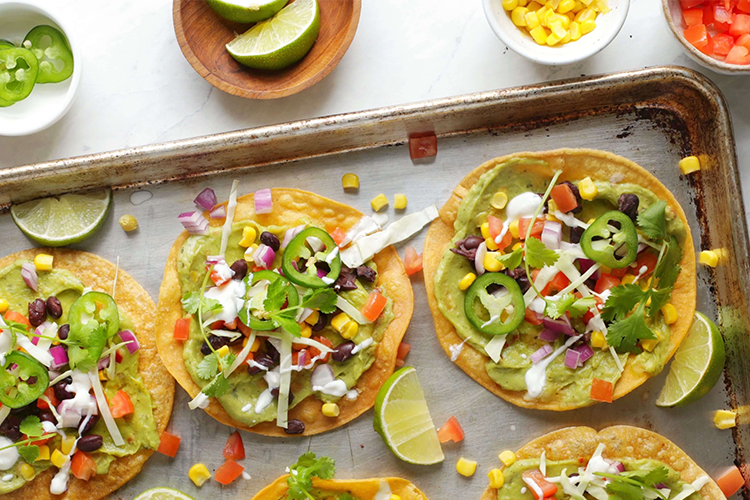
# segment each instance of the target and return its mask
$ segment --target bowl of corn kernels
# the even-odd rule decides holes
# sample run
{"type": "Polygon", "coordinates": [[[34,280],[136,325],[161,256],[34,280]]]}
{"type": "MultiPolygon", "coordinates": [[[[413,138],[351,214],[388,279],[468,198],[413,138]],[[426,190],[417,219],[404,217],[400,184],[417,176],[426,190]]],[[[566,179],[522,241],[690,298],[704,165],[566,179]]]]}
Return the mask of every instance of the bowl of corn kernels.
{"type": "Polygon", "coordinates": [[[627,16],[631,0],[483,0],[483,4],[485,15],[494,33],[512,50],[520,55],[540,64],[557,65],[569,64],[583,60],[599,52],[613,40],[621,29],[627,16]]]}

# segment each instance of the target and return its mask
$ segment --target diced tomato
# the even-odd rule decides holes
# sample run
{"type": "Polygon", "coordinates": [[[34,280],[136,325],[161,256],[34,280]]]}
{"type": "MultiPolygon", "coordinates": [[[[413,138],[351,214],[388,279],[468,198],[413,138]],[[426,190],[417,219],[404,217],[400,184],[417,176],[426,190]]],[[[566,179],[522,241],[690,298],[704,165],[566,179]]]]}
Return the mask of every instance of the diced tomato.
{"type": "Polygon", "coordinates": [[[232,459],[228,460],[216,470],[214,477],[215,480],[221,484],[228,485],[238,477],[239,477],[245,468],[240,465],[232,459]]]}
{"type": "MultiPolygon", "coordinates": [[[[301,349],[301,350],[293,352],[292,355],[292,366],[296,366],[300,365],[299,360],[301,353],[307,353],[309,349],[301,349]]],[[[305,364],[306,366],[309,361],[309,357],[306,356],[305,360],[305,364]]]]}
{"type": "MultiPolygon", "coordinates": [[[[313,336],[312,339],[330,348],[334,348],[331,342],[328,338],[322,336],[313,336]]],[[[321,351],[314,347],[310,347],[309,350],[311,357],[321,356],[321,351]]],[[[321,360],[323,363],[327,363],[330,357],[330,353],[327,353],[321,360]]]]}
{"type": "Polygon", "coordinates": [[[690,9],[696,7],[700,5],[705,1],[703,0],[680,0],[681,7],[683,10],[686,9],[690,9]]]}
{"type": "Polygon", "coordinates": [[[502,230],[503,225],[503,221],[500,219],[489,214],[488,219],[489,232],[491,239],[495,240],[502,230]]]}
{"type": "MultiPolygon", "coordinates": [[[[44,394],[49,400],[54,407],[58,406],[59,402],[55,395],[54,389],[53,387],[49,387],[45,390],[44,394]]],[[[50,405],[45,401],[41,399],[37,399],[37,407],[41,409],[48,409],[50,405]]]]}
{"type": "Polygon", "coordinates": [[[732,24],[732,16],[731,9],[727,9],[722,3],[718,3],[714,5],[714,22],[732,24]]]}
{"type": "Polygon", "coordinates": [[[554,484],[546,480],[546,479],[539,469],[532,470],[527,470],[522,473],[522,478],[529,479],[534,482],[542,493],[542,497],[540,498],[535,488],[529,488],[534,496],[535,500],[541,500],[552,497],[557,493],[558,487],[554,484]]]}
{"type": "Polygon", "coordinates": [[[729,33],[734,36],[740,36],[744,34],[750,34],[750,15],[746,14],[735,14],[733,17],[732,22],[729,33]]]}
{"type": "Polygon", "coordinates": [[[411,159],[414,160],[423,158],[436,156],[437,152],[437,137],[433,134],[421,134],[417,135],[409,136],[409,150],[411,159]]]}
{"type": "MultiPolygon", "coordinates": [[[[543,231],[544,227],[544,219],[536,219],[532,227],[530,236],[539,239],[543,231]]],[[[525,240],[527,236],[528,229],[531,218],[521,218],[519,221],[519,237],[521,240],[525,240]]]]}
{"type": "Polygon", "coordinates": [[[744,47],[750,50],[750,34],[745,34],[747,35],[742,35],[735,40],[735,45],[744,47]]]}
{"type": "Polygon", "coordinates": [[[709,3],[708,3],[703,6],[703,24],[708,25],[706,26],[713,24],[714,22],[713,11],[713,6],[709,3]]]}
{"type": "Polygon", "coordinates": [[[626,275],[630,270],[629,266],[624,268],[618,269],[611,269],[610,275],[611,274],[620,278],[621,278],[626,275]]]}
{"type": "Polygon", "coordinates": [[[736,7],[737,10],[747,13],[750,13],[750,0],[739,0],[736,7]]]}
{"type": "Polygon", "coordinates": [[[404,360],[405,358],[409,353],[411,349],[411,345],[405,342],[401,342],[398,348],[397,355],[397,359],[404,360]]]}
{"type": "Polygon", "coordinates": [[[699,49],[706,46],[708,43],[708,34],[706,26],[703,24],[692,26],[685,29],[683,33],[687,41],[699,49]]]}
{"type": "Polygon", "coordinates": [[[559,184],[552,188],[550,195],[560,211],[564,213],[567,213],[577,208],[578,204],[577,198],[568,184],[559,184]]]}
{"type": "Polygon", "coordinates": [[[725,497],[730,497],[745,485],[745,481],[739,469],[735,465],[715,480],[725,497]]]}
{"type": "Polygon", "coordinates": [[[191,316],[186,316],[188,317],[178,319],[175,323],[173,335],[174,339],[184,341],[188,340],[189,336],[190,324],[191,320],[191,316]]]}
{"type": "Polygon", "coordinates": [[[750,64],[750,51],[747,47],[735,45],[730,51],[727,55],[725,62],[729,64],[736,64],[741,65],[750,64]]]}
{"type": "Polygon", "coordinates": [[[376,291],[370,293],[367,301],[361,311],[364,317],[370,321],[373,322],[381,315],[387,303],[387,299],[381,294],[376,291]]]}
{"type": "Polygon", "coordinates": [[[540,293],[544,296],[554,295],[556,293],[561,291],[569,285],[570,285],[570,281],[564,273],[558,272],[555,276],[543,289],[540,293]]]}
{"type": "Polygon", "coordinates": [[[440,443],[446,443],[450,441],[457,443],[464,439],[465,434],[461,426],[455,416],[451,416],[445,424],[438,429],[437,433],[440,443]]]}
{"type": "Polygon", "coordinates": [[[215,321],[211,323],[210,322],[209,328],[212,330],[216,330],[223,329],[225,325],[224,321],[218,320],[220,321],[215,321]]]}
{"type": "Polygon", "coordinates": [[[592,381],[590,396],[592,400],[611,403],[613,399],[613,384],[610,382],[595,378],[592,381]]]}
{"type": "Polygon", "coordinates": [[[19,313],[14,311],[9,310],[5,314],[5,320],[23,324],[29,329],[31,329],[31,325],[29,321],[26,317],[19,313]]]}
{"type": "Polygon", "coordinates": [[[405,269],[408,275],[412,275],[422,270],[423,266],[423,256],[417,253],[416,249],[410,246],[411,247],[406,247],[404,254],[404,263],[405,269]]]}
{"type": "Polygon", "coordinates": [[[85,453],[80,451],[76,451],[72,458],[70,470],[77,479],[85,481],[89,481],[96,472],[96,463],[90,456],[85,453]]]}
{"type": "Polygon", "coordinates": [[[214,270],[210,273],[210,277],[213,282],[216,286],[220,286],[228,282],[232,278],[222,276],[218,271],[214,270]]]}
{"type": "Polygon", "coordinates": [[[636,274],[640,274],[642,276],[646,276],[652,273],[656,266],[658,259],[657,255],[653,253],[649,252],[644,252],[636,259],[635,264],[634,270],[636,274]],[[646,268],[645,272],[641,272],[644,266],[646,268]]]}
{"type": "Polygon", "coordinates": [[[717,21],[714,21],[713,25],[715,30],[718,32],[723,33],[728,33],[729,29],[730,29],[731,25],[730,23],[721,23],[717,21]]]}
{"type": "Polygon", "coordinates": [[[703,20],[703,8],[694,8],[692,9],[687,9],[682,11],[683,16],[685,23],[688,27],[704,23],[703,20]]]}
{"type": "Polygon", "coordinates": [[[254,273],[258,272],[262,270],[265,270],[265,268],[257,265],[253,265],[253,266],[251,269],[252,272],[254,273]]]}
{"type": "Polygon", "coordinates": [[[346,233],[339,227],[336,227],[330,234],[330,235],[336,244],[339,245],[344,241],[346,237],[346,233]]]}
{"type": "Polygon", "coordinates": [[[599,278],[596,283],[595,288],[595,293],[600,294],[609,289],[619,285],[621,280],[617,277],[613,275],[605,273],[601,273],[599,278]]]}
{"type": "Polygon", "coordinates": [[[713,38],[710,34],[708,35],[707,36],[707,43],[704,47],[698,48],[698,50],[705,54],[710,56],[714,55],[714,43],[713,38]]]}
{"type": "Polygon", "coordinates": [[[241,436],[238,431],[235,431],[230,434],[223,450],[223,455],[226,460],[241,460],[246,457],[244,445],[241,436]]]}
{"type": "Polygon", "coordinates": [[[165,431],[161,434],[160,441],[157,451],[160,453],[173,458],[175,457],[178,450],[181,442],[181,438],[175,435],[165,431]]]}
{"type": "Polygon", "coordinates": [[[732,47],[734,46],[735,42],[733,37],[727,34],[718,33],[712,37],[713,45],[713,53],[715,54],[724,56],[728,54],[732,47]]]}
{"type": "Polygon", "coordinates": [[[542,315],[534,311],[529,308],[527,308],[525,312],[525,321],[533,325],[541,325],[543,321],[542,319],[542,315]]]}
{"type": "Polygon", "coordinates": [[[134,406],[128,394],[124,390],[120,390],[109,400],[109,405],[111,413],[114,418],[120,418],[133,413],[134,411],[134,406]]]}
{"type": "Polygon", "coordinates": [[[238,320],[237,323],[237,329],[239,329],[247,338],[252,333],[252,329],[241,322],[243,321],[238,320]]]}

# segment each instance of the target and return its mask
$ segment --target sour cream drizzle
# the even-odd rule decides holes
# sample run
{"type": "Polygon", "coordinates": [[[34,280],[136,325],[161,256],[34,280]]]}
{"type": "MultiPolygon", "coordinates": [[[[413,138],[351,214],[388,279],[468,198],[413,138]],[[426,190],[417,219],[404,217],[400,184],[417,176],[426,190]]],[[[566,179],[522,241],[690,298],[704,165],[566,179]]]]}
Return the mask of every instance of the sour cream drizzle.
{"type": "Polygon", "coordinates": [[[580,335],[569,338],[566,342],[549,356],[531,367],[525,374],[525,380],[527,388],[527,397],[534,399],[538,398],[541,394],[544,388],[546,381],[546,370],[548,366],[554,359],[565,351],[575,342],[582,337],[580,335]]]}
{"type": "Polygon", "coordinates": [[[537,193],[531,192],[525,192],[516,196],[509,201],[506,206],[506,219],[503,224],[502,230],[495,240],[496,243],[500,243],[509,229],[510,224],[524,217],[533,217],[542,199],[537,193]]]}

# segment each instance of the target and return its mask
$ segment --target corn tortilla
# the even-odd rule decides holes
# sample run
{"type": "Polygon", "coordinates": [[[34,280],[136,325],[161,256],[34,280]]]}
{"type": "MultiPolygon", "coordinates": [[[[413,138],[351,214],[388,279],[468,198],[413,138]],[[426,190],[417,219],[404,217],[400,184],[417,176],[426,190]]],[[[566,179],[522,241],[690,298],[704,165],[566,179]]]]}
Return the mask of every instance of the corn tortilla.
{"type": "MultiPolygon", "coordinates": [[[[427,500],[426,496],[412,483],[404,479],[391,477],[379,479],[345,480],[321,480],[313,477],[313,486],[324,491],[350,494],[361,500],[374,500],[382,481],[387,482],[393,494],[397,495],[403,500],[427,500]]],[[[290,476],[286,475],[279,478],[255,495],[251,500],[278,500],[284,497],[288,489],[286,479],[290,476]]]]}

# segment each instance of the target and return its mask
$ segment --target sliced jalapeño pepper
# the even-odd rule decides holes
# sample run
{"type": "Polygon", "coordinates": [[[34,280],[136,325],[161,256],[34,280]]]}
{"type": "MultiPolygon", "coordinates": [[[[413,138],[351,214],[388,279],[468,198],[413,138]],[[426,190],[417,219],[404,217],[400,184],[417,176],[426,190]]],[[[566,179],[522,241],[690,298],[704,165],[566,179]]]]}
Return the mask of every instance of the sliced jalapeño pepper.
{"type": "Polygon", "coordinates": [[[30,94],[35,85],[38,74],[39,66],[36,56],[30,51],[24,48],[12,48],[0,49],[0,99],[9,102],[14,103],[24,99],[30,94]]]}
{"type": "MultiPolygon", "coordinates": [[[[263,331],[275,330],[278,326],[274,324],[272,320],[266,319],[261,319],[253,315],[250,309],[263,310],[263,301],[266,297],[266,293],[258,293],[247,301],[246,305],[239,313],[239,317],[243,324],[254,330],[263,331]]],[[[252,274],[249,280],[248,289],[256,285],[263,280],[273,283],[280,280],[287,284],[287,297],[288,305],[284,307],[293,307],[298,305],[300,300],[297,290],[286,278],[275,272],[268,270],[264,270],[252,274]]]]}
{"type": "Polygon", "coordinates": [[[335,257],[328,262],[320,255],[330,256],[330,252],[336,251],[337,245],[331,236],[325,231],[319,228],[311,227],[302,231],[293,238],[285,250],[282,261],[282,270],[285,276],[295,284],[309,288],[323,288],[329,286],[338,278],[341,268],[340,256],[337,251],[335,257]],[[318,277],[318,268],[313,264],[308,265],[307,261],[314,256],[318,257],[318,261],[322,261],[327,264],[330,270],[324,277],[318,277]],[[325,254],[318,252],[314,253],[309,247],[307,239],[312,237],[317,238],[325,247],[325,254]],[[303,267],[303,272],[297,269],[303,267]]]}
{"type": "Polygon", "coordinates": [[[25,40],[31,43],[30,49],[39,60],[39,71],[36,83],[55,83],[64,81],[72,75],[74,67],[73,55],[68,40],[60,30],[48,25],[42,25],[34,28],[27,34],[25,40]]]}
{"type": "Polygon", "coordinates": [[[629,216],[619,211],[609,211],[598,218],[586,229],[581,237],[580,244],[585,256],[605,266],[615,269],[621,269],[630,265],[637,258],[638,238],[635,226],[629,216]]]}
{"type": "Polygon", "coordinates": [[[474,327],[481,332],[492,335],[502,335],[512,332],[523,322],[525,315],[525,304],[523,294],[519,286],[514,279],[502,273],[486,273],[476,279],[467,291],[464,302],[464,307],[467,318],[474,327]],[[507,290],[505,294],[490,294],[486,288],[491,285],[498,285],[507,290]],[[477,308],[481,305],[489,314],[487,319],[481,319],[477,313],[477,308]],[[504,312],[509,314],[505,321],[501,320],[504,312]],[[508,310],[509,306],[512,306],[512,311],[508,310]]]}
{"type": "Polygon", "coordinates": [[[18,351],[13,351],[5,356],[5,361],[0,378],[0,403],[12,409],[21,408],[32,403],[42,396],[49,384],[48,369],[28,354],[18,351]]]}
{"type": "MultiPolygon", "coordinates": [[[[15,45],[11,42],[7,40],[1,39],[0,40],[0,50],[11,48],[15,48],[15,45]]],[[[14,102],[10,101],[0,98],[0,108],[4,107],[8,107],[14,104],[14,102]]]]}

